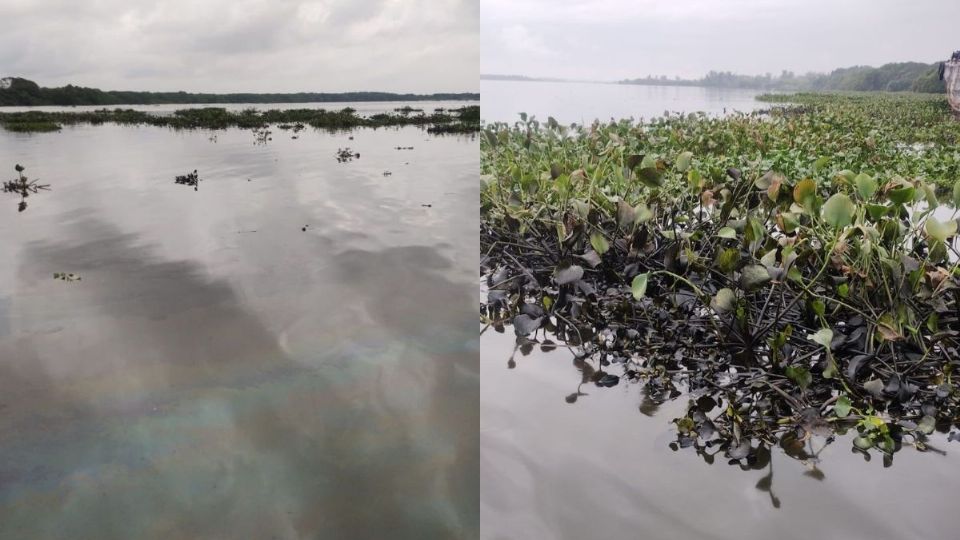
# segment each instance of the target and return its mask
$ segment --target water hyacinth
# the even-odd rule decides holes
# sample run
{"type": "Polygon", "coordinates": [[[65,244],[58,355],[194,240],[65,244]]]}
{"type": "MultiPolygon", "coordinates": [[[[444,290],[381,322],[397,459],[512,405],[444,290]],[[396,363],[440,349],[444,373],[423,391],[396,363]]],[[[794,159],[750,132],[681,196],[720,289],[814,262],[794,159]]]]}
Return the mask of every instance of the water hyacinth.
{"type": "Polygon", "coordinates": [[[795,445],[813,435],[854,430],[853,448],[890,456],[906,444],[923,450],[932,430],[952,431],[960,402],[950,378],[960,359],[960,282],[958,269],[956,205],[960,200],[960,172],[953,146],[960,129],[942,98],[913,96],[799,95],[769,98],[791,102],[767,111],[715,119],[698,114],[582,126],[526,118],[512,125],[492,124],[482,132],[481,273],[487,276],[488,299],[481,307],[482,321],[495,326],[514,323],[519,342],[563,339],[583,360],[595,363],[594,382],[607,387],[614,379],[638,384],[653,401],[689,396],[687,415],[677,419],[677,446],[743,460],[776,446],[800,460],[810,456],[795,445]]]}

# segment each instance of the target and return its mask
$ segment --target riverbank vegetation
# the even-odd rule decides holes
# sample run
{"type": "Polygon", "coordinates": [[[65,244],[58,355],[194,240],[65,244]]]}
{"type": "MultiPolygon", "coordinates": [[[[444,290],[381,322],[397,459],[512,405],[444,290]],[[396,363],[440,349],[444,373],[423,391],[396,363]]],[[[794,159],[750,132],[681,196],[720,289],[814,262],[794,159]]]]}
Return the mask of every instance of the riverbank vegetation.
{"type": "Polygon", "coordinates": [[[36,111],[0,113],[0,126],[9,131],[26,132],[59,130],[62,125],[112,123],[128,125],[148,125],[178,129],[225,129],[231,127],[258,129],[274,124],[287,125],[307,125],[320,129],[349,129],[363,127],[420,126],[432,132],[449,132],[466,133],[478,131],[480,127],[479,106],[474,105],[450,109],[438,109],[430,113],[420,112],[413,114],[409,112],[382,113],[361,117],[352,107],[336,111],[317,109],[260,110],[254,109],[232,111],[217,107],[182,109],[168,115],[119,108],[82,112],[62,111],[56,112],[36,111]]]}
{"type": "Polygon", "coordinates": [[[269,103],[351,102],[391,101],[479,101],[479,93],[443,93],[423,94],[371,92],[318,93],[312,92],[288,93],[232,93],[226,94],[171,92],[109,91],[71,85],[53,88],[41,87],[33,81],[16,77],[0,78],[0,106],[52,106],[182,104],[269,103]]]}
{"type": "Polygon", "coordinates": [[[486,125],[481,137],[481,270],[488,294],[480,309],[483,322],[501,331],[511,324],[520,347],[569,345],[584,367],[584,380],[603,387],[636,382],[652,404],[682,396],[689,401],[686,414],[675,420],[678,447],[692,447],[708,461],[718,452],[733,460],[748,460],[776,446],[800,460],[815,456],[806,443],[815,434],[832,443],[835,433],[850,432],[854,449],[867,457],[878,452],[888,461],[904,445],[928,450],[934,430],[956,436],[960,397],[951,376],[960,364],[960,284],[958,268],[956,206],[960,204],[960,154],[956,149],[960,128],[942,96],[837,94],[766,95],[770,110],[718,118],[698,114],[580,126],[522,117],[518,123],[486,125]]]}
{"type": "Polygon", "coordinates": [[[778,75],[744,75],[727,72],[711,71],[700,79],[671,79],[664,76],[650,76],[620,81],[621,84],[713,87],[789,91],[857,91],[914,92],[942,94],[945,90],[944,82],[938,76],[939,63],[903,62],[886,64],[878,67],[856,66],[835,69],[829,73],[811,73],[798,74],[785,70],[778,75]]]}

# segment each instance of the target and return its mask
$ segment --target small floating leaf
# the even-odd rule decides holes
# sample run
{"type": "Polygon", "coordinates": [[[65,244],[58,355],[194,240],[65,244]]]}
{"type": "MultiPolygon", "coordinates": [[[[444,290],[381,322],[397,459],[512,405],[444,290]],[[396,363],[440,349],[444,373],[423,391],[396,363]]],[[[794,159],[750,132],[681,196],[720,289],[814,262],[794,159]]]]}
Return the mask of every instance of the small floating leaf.
{"type": "Polygon", "coordinates": [[[620,380],[619,376],[607,373],[602,376],[596,383],[597,386],[604,387],[612,387],[617,385],[620,380]]]}
{"type": "Polygon", "coordinates": [[[943,241],[957,233],[957,222],[954,220],[948,220],[943,223],[931,216],[925,221],[924,229],[928,236],[938,241],[943,241]]]}
{"type": "Polygon", "coordinates": [[[887,192],[887,196],[890,201],[896,204],[905,204],[914,200],[915,194],[915,188],[911,186],[902,187],[891,189],[887,192]]]}
{"type": "Polygon", "coordinates": [[[918,430],[923,433],[928,435],[934,433],[936,422],[934,417],[925,414],[918,424],[918,430]]]}
{"type": "Polygon", "coordinates": [[[646,205],[642,203],[636,207],[636,217],[635,219],[636,223],[641,224],[651,220],[654,216],[653,212],[646,205]]]}
{"type": "Polygon", "coordinates": [[[595,250],[589,250],[581,256],[579,256],[593,268],[597,267],[602,261],[600,256],[595,250]]]}
{"type": "Polygon", "coordinates": [[[846,194],[838,193],[830,197],[824,205],[822,211],[824,220],[834,228],[842,228],[850,224],[856,207],[846,194]]]}
{"type": "Polygon", "coordinates": [[[800,388],[805,390],[812,382],[812,375],[807,368],[796,366],[788,366],[785,371],[787,377],[794,381],[800,388]]]}
{"type": "Polygon", "coordinates": [[[828,328],[822,328],[816,332],[812,334],[808,335],[808,339],[817,343],[823,346],[829,350],[831,342],[833,338],[833,331],[828,328]]]}
{"type": "Polygon", "coordinates": [[[866,450],[870,448],[874,445],[872,439],[862,436],[858,436],[853,439],[853,443],[855,447],[862,450],[866,450]]]}
{"type": "Polygon", "coordinates": [[[861,172],[854,180],[859,194],[864,200],[868,200],[873,197],[878,188],[877,181],[871,176],[861,172]]]}
{"type": "Polygon", "coordinates": [[[883,382],[879,379],[871,379],[863,384],[863,388],[868,392],[875,397],[880,397],[884,386],[883,382]]]}
{"type": "Polygon", "coordinates": [[[660,187],[663,183],[660,171],[655,167],[646,167],[641,169],[637,172],[637,176],[640,181],[647,186],[653,188],[660,187]]]}
{"type": "Polygon", "coordinates": [[[735,269],[740,259],[740,254],[739,250],[732,248],[727,248],[719,253],[716,260],[718,267],[725,273],[730,273],[735,269]]]}
{"type": "Polygon", "coordinates": [[[726,452],[727,457],[734,460],[747,458],[752,450],[750,441],[746,439],[742,439],[739,444],[734,445],[728,448],[726,452]]]}
{"type": "Polygon", "coordinates": [[[590,241],[591,245],[596,252],[601,256],[606,253],[609,249],[609,244],[605,236],[601,233],[597,232],[593,232],[590,236],[590,241]]]}
{"type": "Polygon", "coordinates": [[[851,400],[845,395],[841,395],[838,399],[834,406],[834,412],[836,416],[842,418],[848,416],[852,406],[851,400]]]}
{"type": "Polygon", "coordinates": [[[542,319],[538,317],[536,318],[526,314],[520,314],[515,317],[513,323],[515,332],[517,336],[526,336],[538,329],[540,327],[542,319]]]}
{"type": "Polygon", "coordinates": [[[729,227],[722,227],[717,233],[718,237],[729,239],[736,239],[736,232],[733,228],[729,227]]]}
{"type": "Polygon", "coordinates": [[[848,169],[844,169],[837,173],[835,177],[838,183],[843,184],[850,184],[855,182],[855,178],[857,175],[852,171],[848,169]]]}
{"type": "Polygon", "coordinates": [[[742,288],[747,291],[753,291],[763,286],[771,280],[769,273],[765,267],[761,265],[748,265],[742,269],[740,283],[742,288]]]}
{"type": "Polygon", "coordinates": [[[577,265],[570,265],[562,269],[558,268],[555,277],[555,279],[558,285],[565,285],[580,280],[583,276],[584,272],[583,268],[577,265]]]}
{"type": "Polygon", "coordinates": [[[718,291],[711,301],[711,307],[719,312],[727,312],[733,309],[735,302],[735,294],[730,288],[723,288],[718,291]]]}
{"type": "Polygon", "coordinates": [[[617,217],[618,223],[621,229],[628,229],[636,221],[637,213],[635,209],[629,204],[624,201],[619,201],[617,207],[617,217]]]}
{"type": "Polygon", "coordinates": [[[773,171],[767,171],[766,173],[758,178],[754,182],[755,187],[761,190],[767,190],[771,186],[774,176],[773,171]]]}
{"type": "Polygon", "coordinates": [[[805,205],[807,201],[815,196],[816,192],[816,185],[814,181],[810,179],[804,179],[797,183],[793,193],[795,202],[802,205],[805,205]]]}
{"type": "Polygon", "coordinates": [[[639,300],[644,297],[646,292],[649,274],[647,272],[634,277],[631,284],[631,291],[635,299],[639,300]]]}

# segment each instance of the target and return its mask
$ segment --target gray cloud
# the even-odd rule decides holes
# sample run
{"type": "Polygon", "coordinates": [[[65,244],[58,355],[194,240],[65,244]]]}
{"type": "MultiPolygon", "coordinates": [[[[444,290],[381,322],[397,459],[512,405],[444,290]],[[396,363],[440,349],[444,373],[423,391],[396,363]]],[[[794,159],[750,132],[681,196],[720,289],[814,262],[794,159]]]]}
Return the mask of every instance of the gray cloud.
{"type": "Polygon", "coordinates": [[[478,0],[204,0],[171,0],[163,2],[118,0],[79,2],[67,0],[3,0],[4,33],[0,33],[0,75],[20,75],[50,87],[70,83],[107,89],[213,91],[329,91],[380,90],[405,92],[476,91],[480,58],[478,0]]]}
{"type": "Polygon", "coordinates": [[[960,19],[960,2],[953,0],[904,1],[900,0],[728,0],[481,0],[481,38],[484,48],[481,69],[484,73],[515,74],[608,80],[651,75],[698,77],[710,70],[728,70],[745,74],[779,73],[783,68],[797,72],[830,70],[853,65],[876,65],[897,61],[935,61],[945,58],[960,45],[956,38],[956,21],[960,19]]]}

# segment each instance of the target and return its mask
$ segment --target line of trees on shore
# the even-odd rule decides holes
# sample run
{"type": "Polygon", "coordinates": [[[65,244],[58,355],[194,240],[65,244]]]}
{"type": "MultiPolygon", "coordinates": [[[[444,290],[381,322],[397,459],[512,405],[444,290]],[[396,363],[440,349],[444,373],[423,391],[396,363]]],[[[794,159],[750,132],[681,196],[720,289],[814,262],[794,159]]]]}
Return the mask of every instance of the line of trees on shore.
{"type": "Polygon", "coordinates": [[[479,93],[402,94],[383,92],[304,93],[235,93],[225,94],[170,92],[110,91],[71,85],[53,88],[41,87],[33,81],[17,77],[0,78],[0,106],[29,106],[52,105],[60,106],[83,105],[193,104],[262,103],[350,102],[379,101],[402,101],[479,100],[479,93]]]}
{"type": "Polygon", "coordinates": [[[902,62],[885,64],[879,67],[857,66],[836,69],[829,73],[810,73],[799,75],[785,69],[780,75],[767,74],[755,76],[713,71],[699,79],[685,79],[650,76],[618,81],[622,84],[689,86],[795,91],[908,91],[926,93],[944,93],[945,87],[938,74],[939,63],[902,62]]]}

